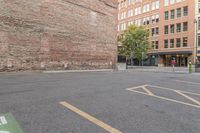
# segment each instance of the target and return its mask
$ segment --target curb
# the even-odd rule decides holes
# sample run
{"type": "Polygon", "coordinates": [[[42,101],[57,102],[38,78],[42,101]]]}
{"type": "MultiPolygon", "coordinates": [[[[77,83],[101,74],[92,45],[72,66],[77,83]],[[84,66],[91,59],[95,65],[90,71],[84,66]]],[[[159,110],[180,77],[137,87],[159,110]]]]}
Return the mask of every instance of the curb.
{"type": "Polygon", "coordinates": [[[42,73],[77,73],[90,72],[112,72],[115,70],[111,69],[99,69],[95,70],[68,70],[54,71],[42,71],[42,73]]]}
{"type": "Polygon", "coordinates": [[[176,72],[170,71],[162,71],[156,70],[158,71],[154,70],[148,70],[136,69],[138,70],[134,69],[135,70],[126,70],[130,72],[132,71],[139,72],[149,72],[162,73],[169,73],[174,74],[172,73],[177,74],[189,74],[189,72],[183,71],[174,71],[176,72]]]}

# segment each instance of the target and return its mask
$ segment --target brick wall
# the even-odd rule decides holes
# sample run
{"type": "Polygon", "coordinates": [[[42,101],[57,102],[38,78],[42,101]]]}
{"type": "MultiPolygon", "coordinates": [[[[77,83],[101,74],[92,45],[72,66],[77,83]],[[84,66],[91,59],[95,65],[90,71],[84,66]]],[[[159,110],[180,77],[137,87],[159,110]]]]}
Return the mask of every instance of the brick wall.
{"type": "Polygon", "coordinates": [[[116,0],[1,0],[0,9],[0,71],[36,70],[41,69],[102,69],[113,68],[116,62],[117,52],[116,36],[117,32],[116,28],[117,18],[116,0]]]}

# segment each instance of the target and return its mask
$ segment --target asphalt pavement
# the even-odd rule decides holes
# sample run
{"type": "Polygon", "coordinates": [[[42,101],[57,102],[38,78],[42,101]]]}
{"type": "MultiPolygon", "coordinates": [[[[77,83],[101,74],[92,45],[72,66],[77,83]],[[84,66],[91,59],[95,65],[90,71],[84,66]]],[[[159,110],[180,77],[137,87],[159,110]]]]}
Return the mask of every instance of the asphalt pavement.
{"type": "Polygon", "coordinates": [[[20,73],[0,74],[0,114],[11,113],[25,133],[108,133],[106,132],[115,133],[200,133],[200,75],[181,73],[162,73],[135,71],[115,71],[111,72],[93,72],[59,73],[20,73]]]}

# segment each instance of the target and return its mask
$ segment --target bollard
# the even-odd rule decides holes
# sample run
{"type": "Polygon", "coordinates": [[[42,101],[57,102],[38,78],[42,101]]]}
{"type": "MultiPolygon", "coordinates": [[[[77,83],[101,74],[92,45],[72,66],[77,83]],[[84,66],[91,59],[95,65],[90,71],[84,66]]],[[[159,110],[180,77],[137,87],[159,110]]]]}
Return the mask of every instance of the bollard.
{"type": "Polygon", "coordinates": [[[191,75],[192,71],[192,63],[190,61],[189,66],[189,72],[191,75]]]}

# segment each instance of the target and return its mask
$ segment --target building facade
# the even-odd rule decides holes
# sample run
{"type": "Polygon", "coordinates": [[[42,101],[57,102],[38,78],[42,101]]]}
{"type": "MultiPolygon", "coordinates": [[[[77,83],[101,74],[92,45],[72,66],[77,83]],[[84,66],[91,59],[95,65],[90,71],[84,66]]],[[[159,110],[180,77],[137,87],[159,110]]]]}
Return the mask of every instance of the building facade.
{"type": "Polygon", "coordinates": [[[86,0],[82,1],[78,0],[1,0],[0,9],[0,71],[34,70],[42,69],[111,69],[114,67],[117,60],[117,32],[116,28],[117,22],[117,0],[86,0]]]}
{"type": "MultiPolygon", "coordinates": [[[[118,0],[118,34],[121,34],[128,26],[132,24],[140,26],[142,25],[146,26],[150,33],[150,41],[153,48],[149,51],[150,65],[167,66],[171,66],[171,60],[175,59],[177,63],[176,66],[187,66],[189,62],[195,63],[196,59],[196,27],[195,20],[199,18],[198,16],[200,12],[199,10],[198,3],[200,1],[190,0],[118,0]]],[[[200,56],[200,53],[197,54],[200,56]]],[[[200,28],[200,22],[199,25],[200,28]]]]}
{"type": "Polygon", "coordinates": [[[200,0],[195,0],[195,4],[196,6],[195,11],[196,15],[195,13],[196,17],[195,19],[196,21],[196,25],[197,23],[196,27],[196,31],[197,31],[195,35],[196,37],[197,35],[196,40],[196,42],[198,47],[197,48],[197,54],[199,62],[200,60],[200,0]]]}

